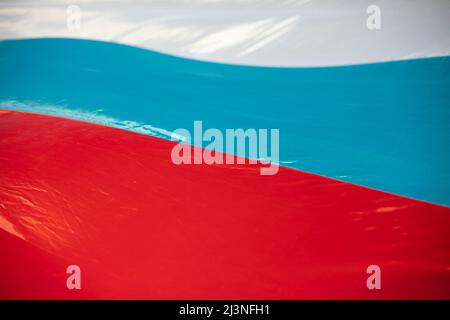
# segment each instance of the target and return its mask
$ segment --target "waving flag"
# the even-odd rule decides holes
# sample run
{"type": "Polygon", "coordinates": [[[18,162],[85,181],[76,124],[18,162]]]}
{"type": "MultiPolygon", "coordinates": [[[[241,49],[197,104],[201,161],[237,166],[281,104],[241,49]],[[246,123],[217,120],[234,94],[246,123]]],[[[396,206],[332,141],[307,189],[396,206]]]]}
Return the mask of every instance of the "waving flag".
{"type": "Polygon", "coordinates": [[[449,1],[378,1],[376,5],[368,1],[197,1],[175,2],[131,1],[89,1],[59,2],[5,1],[0,4],[0,185],[0,299],[446,299],[450,298],[450,150],[450,90],[449,1]],[[373,269],[383,280],[371,278],[373,269]],[[73,270],[80,278],[71,278],[73,270]]]}

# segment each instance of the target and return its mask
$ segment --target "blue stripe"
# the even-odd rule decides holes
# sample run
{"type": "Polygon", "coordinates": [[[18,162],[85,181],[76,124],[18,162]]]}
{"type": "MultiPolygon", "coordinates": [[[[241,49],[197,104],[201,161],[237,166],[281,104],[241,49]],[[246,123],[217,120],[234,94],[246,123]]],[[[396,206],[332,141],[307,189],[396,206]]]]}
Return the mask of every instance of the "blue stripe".
{"type": "MultiPolygon", "coordinates": [[[[23,103],[34,106],[45,105],[61,106],[73,110],[78,109],[122,120],[128,120],[172,131],[177,128],[192,128],[193,120],[202,120],[204,128],[280,128],[280,162],[291,167],[390,192],[446,205],[450,204],[449,144],[450,100],[450,59],[437,58],[341,67],[313,68],[277,68],[238,66],[204,62],[180,58],[117,44],[82,40],[54,39],[0,41],[0,96],[2,108],[15,108],[23,103]]],[[[139,125],[124,126],[125,129],[138,131],[139,125]]]]}

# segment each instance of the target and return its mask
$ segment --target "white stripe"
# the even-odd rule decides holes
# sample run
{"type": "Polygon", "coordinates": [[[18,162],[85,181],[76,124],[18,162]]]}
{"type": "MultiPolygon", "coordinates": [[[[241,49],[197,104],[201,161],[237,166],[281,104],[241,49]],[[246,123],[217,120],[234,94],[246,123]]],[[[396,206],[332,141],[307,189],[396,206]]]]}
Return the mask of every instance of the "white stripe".
{"type": "Polygon", "coordinates": [[[180,56],[203,60],[237,64],[280,66],[319,66],[344,65],[437,56],[446,56],[450,54],[450,0],[303,0],[299,1],[291,0],[182,0],[178,1],[98,0],[41,0],[7,0],[0,2],[0,39],[48,37],[64,37],[92,39],[122,43],[180,56]],[[381,30],[368,30],[366,26],[367,7],[373,3],[381,8],[381,30]],[[81,30],[69,30],[66,23],[67,15],[66,9],[70,5],[78,5],[81,10],[81,30]]]}

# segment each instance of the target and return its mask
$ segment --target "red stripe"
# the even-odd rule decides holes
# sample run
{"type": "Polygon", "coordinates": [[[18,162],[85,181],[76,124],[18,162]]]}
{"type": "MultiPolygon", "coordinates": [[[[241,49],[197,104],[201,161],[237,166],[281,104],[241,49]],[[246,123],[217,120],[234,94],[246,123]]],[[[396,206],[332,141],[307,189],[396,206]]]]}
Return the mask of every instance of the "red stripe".
{"type": "Polygon", "coordinates": [[[50,298],[247,299],[434,298],[450,298],[449,208],[430,204],[282,167],[275,176],[261,176],[255,165],[174,165],[169,157],[173,142],[104,126],[48,116],[17,112],[0,111],[0,227],[8,232],[0,232],[1,261],[0,268],[0,298],[50,298]],[[82,290],[67,291],[65,267],[71,264],[80,265],[82,272],[82,290]],[[380,265],[382,273],[382,290],[368,290],[366,268],[372,264],[380,265]]]}

